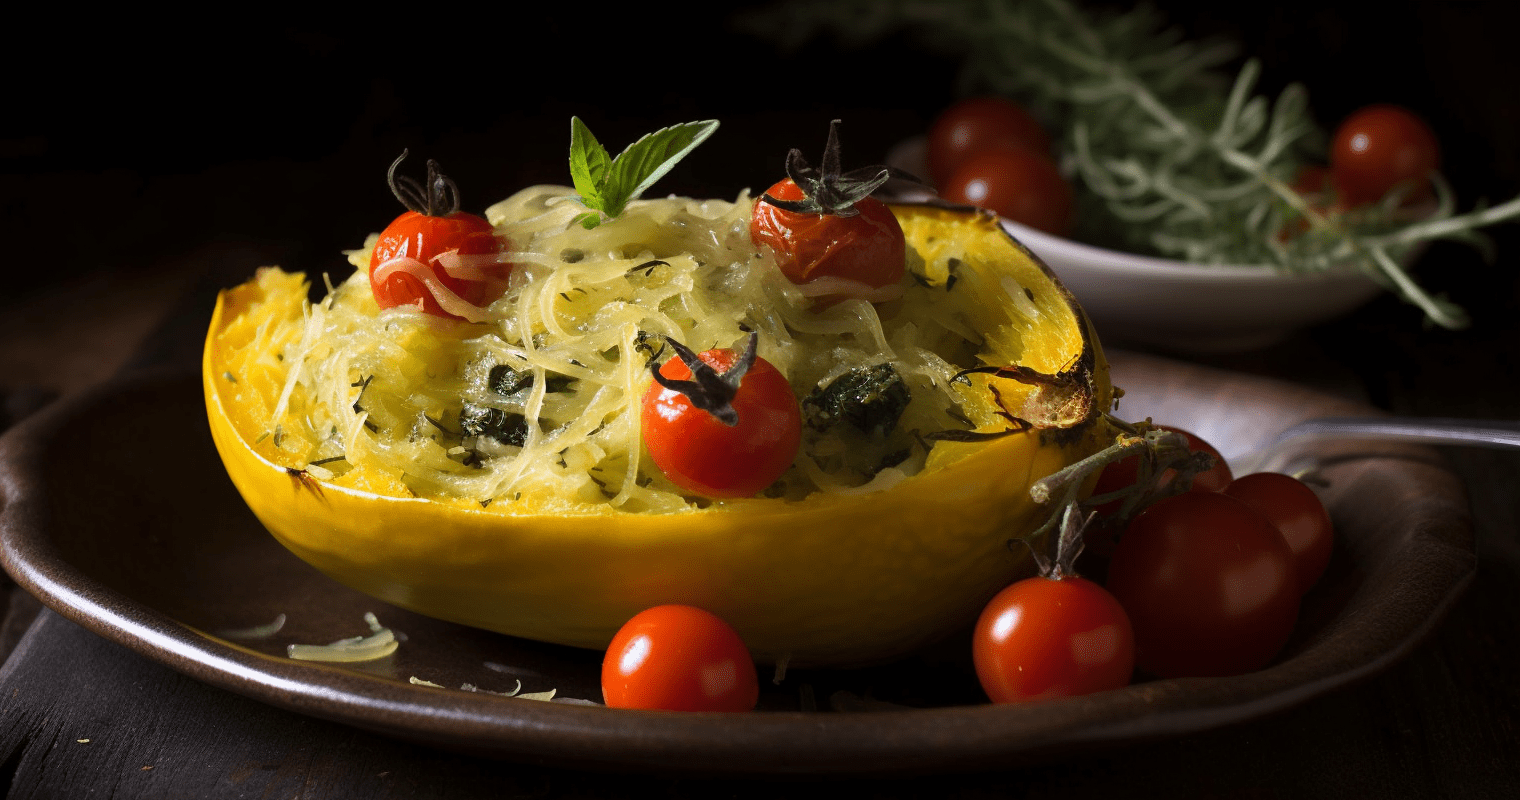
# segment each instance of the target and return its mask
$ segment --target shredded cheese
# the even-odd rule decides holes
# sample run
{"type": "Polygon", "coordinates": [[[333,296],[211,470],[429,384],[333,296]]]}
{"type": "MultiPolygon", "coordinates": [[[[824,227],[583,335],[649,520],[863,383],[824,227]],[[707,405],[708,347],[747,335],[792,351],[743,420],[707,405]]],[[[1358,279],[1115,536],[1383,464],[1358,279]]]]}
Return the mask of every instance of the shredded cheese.
{"type": "Polygon", "coordinates": [[[380,625],[374,614],[368,611],[364,617],[372,633],[368,636],[358,636],[342,639],[326,645],[291,644],[287,646],[287,656],[292,659],[336,663],[352,663],[376,660],[391,655],[399,647],[398,638],[393,631],[380,625]]]}

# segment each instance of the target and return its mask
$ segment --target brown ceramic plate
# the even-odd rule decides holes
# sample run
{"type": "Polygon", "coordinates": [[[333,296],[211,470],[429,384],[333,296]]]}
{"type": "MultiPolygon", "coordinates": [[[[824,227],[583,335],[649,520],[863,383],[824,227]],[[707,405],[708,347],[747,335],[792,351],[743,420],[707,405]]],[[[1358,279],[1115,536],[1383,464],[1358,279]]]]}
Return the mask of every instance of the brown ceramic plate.
{"type": "MultiPolygon", "coordinates": [[[[672,771],[802,773],[915,771],[1014,763],[1082,749],[1201,731],[1281,710],[1383,669],[1430,631],[1473,573],[1475,552],[1464,490],[1431,450],[1345,446],[1325,453],[1328,501],[1340,535],[1331,568],[1305,601],[1296,637],[1275,666],[1233,678],[1153,681],[1089,697],[1020,706],[987,706],[976,685],[964,635],[898,664],[867,670],[795,672],[766,687],[759,713],[740,715],[633,712],[579,704],[519,699],[460,689],[465,684],[497,692],[557,690],[559,698],[599,701],[599,654],[516,639],[421,617],[368,598],[327,579],[283,550],[246,509],[223,472],[208,435],[197,375],[142,376],[50,408],[0,440],[0,487],[4,493],[0,554],[9,573],[54,610],[107,638],[214,685],[284,708],[431,744],[516,759],[672,771]],[[318,664],[284,657],[290,643],[322,643],[366,633],[366,611],[406,638],[393,656],[353,665],[318,664]],[[276,635],[260,638],[236,634],[282,615],[288,620],[276,635]],[[413,684],[413,676],[449,689],[413,684]]],[[[1295,386],[1139,356],[1115,354],[1115,382],[1126,389],[1121,415],[1180,424],[1218,443],[1227,455],[1243,451],[1300,418],[1367,410],[1295,386]]]]}

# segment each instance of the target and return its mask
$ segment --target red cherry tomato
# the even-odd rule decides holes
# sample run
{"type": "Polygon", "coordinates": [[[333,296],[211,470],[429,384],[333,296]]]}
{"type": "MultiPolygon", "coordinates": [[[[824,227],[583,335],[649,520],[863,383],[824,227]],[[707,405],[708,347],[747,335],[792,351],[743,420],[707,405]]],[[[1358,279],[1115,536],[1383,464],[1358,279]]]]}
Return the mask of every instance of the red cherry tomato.
{"type": "Polygon", "coordinates": [[[1330,560],[1332,551],[1333,527],[1327,510],[1311,488],[1294,477],[1279,473],[1254,473],[1234,480],[1224,491],[1255,509],[1273,523],[1288,545],[1293,556],[1300,594],[1306,592],[1319,580],[1330,560]]]}
{"type": "Polygon", "coordinates": [[[1396,186],[1416,185],[1412,199],[1420,199],[1429,189],[1428,176],[1440,166],[1440,150],[1435,135],[1424,121],[1408,110],[1392,105],[1372,105],[1357,111],[1342,122],[1333,139],[1331,165],[1335,185],[1343,203],[1351,207],[1376,202],[1396,186]]]}
{"type": "MultiPolygon", "coordinates": [[[[1106,502],[1094,508],[1098,516],[1097,523],[1088,528],[1085,534],[1087,552],[1102,557],[1111,556],[1116,542],[1123,531],[1123,520],[1115,518],[1125,500],[1121,498],[1106,502]]],[[[1231,471],[1223,458],[1212,445],[1188,431],[1173,426],[1159,425],[1155,427],[1182,435],[1187,440],[1189,452],[1206,452],[1214,458],[1214,464],[1209,470],[1195,475],[1189,491],[1200,492],[1220,491],[1231,482],[1231,471]]],[[[1092,496],[1101,496],[1135,485],[1139,479],[1138,475],[1140,460],[1138,454],[1106,465],[1095,484],[1092,496]]],[[[1174,473],[1169,470],[1160,477],[1163,484],[1173,479],[1174,473]]]]}
{"type": "Polygon", "coordinates": [[[648,609],[634,616],[616,633],[604,656],[601,681],[605,703],[610,707],[648,709],[737,712],[752,710],[758,699],[758,683],[755,665],[742,639],[724,620],[702,609],[683,605],[664,605],[648,609]]]}
{"type": "Polygon", "coordinates": [[[1056,579],[1039,576],[1016,582],[999,593],[984,609],[974,629],[973,658],[980,683],[993,703],[1005,703],[1080,695],[1127,686],[1134,665],[1134,638],[1129,619],[1120,604],[1100,585],[1079,577],[1069,576],[1056,579]]]}
{"type": "MultiPolygon", "coordinates": [[[[829,276],[855,281],[878,288],[898,283],[906,272],[906,245],[900,224],[882,201],[868,197],[854,204],[857,215],[849,217],[826,213],[813,214],[790,211],[763,201],[756,201],[751,221],[751,236],[756,246],[768,246],[774,251],[779,268],[793,283],[803,284],[819,278],[829,276]]],[[[787,178],[773,185],[766,193],[780,200],[801,201],[805,193],[792,179],[787,178]]]]}
{"type": "MultiPolygon", "coordinates": [[[[1194,476],[1190,491],[1220,491],[1230,484],[1232,476],[1229,466],[1216,448],[1196,435],[1174,426],[1159,425],[1155,427],[1182,435],[1186,438],[1190,452],[1206,452],[1214,458],[1214,464],[1210,469],[1194,476]]],[[[1110,493],[1137,483],[1140,458],[1137,454],[1107,465],[1101,473],[1093,492],[1095,496],[1110,493]]],[[[1121,504],[1122,500],[1115,500],[1103,504],[1095,509],[1100,516],[1115,513],[1121,504]]]]}
{"type": "Polygon", "coordinates": [[[1188,492],[1159,501],[1137,516],[1125,531],[1109,564],[1107,586],[1127,612],[1134,627],[1137,667],[1159,677],[1220,676],[1242,674],[1266,666],[1288,640],[1296,620],[1300,600],[1292,553],[1281,535],[1266,518],[1236,498],[1216,492],[1188,492]]]}
{"type": "Polygon", "coordinates": [[[1227,462],[1216,448],[1191,432],[1172,426],[1161,426],[1184,436],[1188,441],[1190,452],[1206,452],[1215,460],[1210,470],[1194,475],[1191,491],[1217,492],[1229,485],[1233,476],[1227,462]]]}
{"type": "Polygon", "coordinates": [[[371,254],[371,288],[377,303],[382,308],[404,305],[416,306],[426,313],[456,319],[462,318],[443,309],[434,292],[417,276],[402,270],[385,272],[378,268],[393,259],[405,256],[427,265],[436,279],[465,302],[475,306],[487,305],[499,296],[509,269],[506,264],[485,267],[488,277],[477,279],[452,276],[439,261],[439,256],[453,250],[464,257],[496,254],[503,250],[502,242],[495,236],[493,227],[483,218],[462,211],[443,217],[429,216],[410,210],[396,218],[382,233],[371,254]]]}
{"type": "Polygon", "coordinates": [[[496,299],[505,288],[510,267],[495,257],[505,249],[489,222],[478,216],[458,211],[459,198],[455,184],[439,172],[437,161],[428,160],[426,186],[395,172],[407,155],[405,150],[386,173],[392,192],[409,210],[396,218],[381,234],[371,254],[369,278],[373,295],[380,308],[408,305],[435,316],[457,319],[469,317],[477,321],[480,308],[496,299]]]}
{"type": "Polygon", "coordinates": [[[1048,156],[1025,149],[1006,146],[996,146],[968,156],[943,185],[941,195],[947,200],[991,210],[1006,218],[1054,235],[1065,235],[1072,223],[1073,197],[1071,187],[1048,156]]]}
{"type": "MultiPolygon", "coordinates": [[[[742,379],[730,402],[737,415],[737,423],[729,427],[709,412],[693,405],[685,393],[653,383],[642,397],[641,432],[650,457],[672,483],[688,492],[714,498],[750,497],[776,481],[791,465],[799,447],[801,434],[800,407],[786,378],[767,361],[757,357],[742,379]]],[[[715,349],[698,354],[701,361],[719,372],[727,371],[739,360],[733,350],[715,349]]],[[[659,370],[665,378],[678,381],[691,380],[691,370],[678,358],[670,358],[659,370]]]]}
{"type": "Polygon", "coordinates": [[[1000,97],[976,97],[957,102],[941,112],[930,128],[927,139],[927,155],[930,177],[937,186],[946,186],[961,163],[970,156],[998,146],[1010,145],[1048,156],[1051,150],[1051,139],[1042,126],[1020,106],[1000,97]]]}
{"type": "Polygon", "coordinates": [[[1329,166],[1321,164],[1306,164],[1299,169],[1291,186],[1298,192],[1310,198],[1323,198],[1332,194],[1334,190],[1333,178],[1329,166]]]}
{"type": "MultiPolygon", "coordinates": [[[[1328,165],[1308,164],[1299,169],[1291,185],[1321,216],[1333,216],[1347,211],[1343,200],[1336,195],[1333,176],[1328,165]]],[[[1308,219],[1294,215],[1286,221],[1276,237],[1279,242],[1285,242],[1308,231],[1310,227],[1308,219]]]]}

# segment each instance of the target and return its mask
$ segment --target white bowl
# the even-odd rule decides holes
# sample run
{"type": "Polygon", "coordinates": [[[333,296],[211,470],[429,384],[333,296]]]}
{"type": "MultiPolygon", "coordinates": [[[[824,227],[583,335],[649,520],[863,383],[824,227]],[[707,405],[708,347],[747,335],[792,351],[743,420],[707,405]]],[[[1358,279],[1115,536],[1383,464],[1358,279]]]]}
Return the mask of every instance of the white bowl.
{"type": "MultiPolygon", "coordinates": [[[[1104,344],[1142,345],[1174,351],[1202,353],[1250,350],[1277,342],[1297,330],[1344,315],[1369,301],[1384,289],[1355,267],[1305,274],[1286,274],[1268,266],[1205,265],[1104,249],[1062,238],[1004,219],[1002,226],[1049,266],[1076,297],[1092,319],[1104,344]]],[[[888,163],[919,176],[926,175],[923,136],[901,142],[888,154],[888,163]]]]}
{"type": "Polygon", "coordinates": [[[1248,350],[1273,344],[1297,330],[1344,315],[1369,301],[1384,289],[1354,267],[1309,274],[1285,274],[1266,266],[1201,265],[1170,259],[1141,256],[1084,245],[1003,219],[1002,226],[1050,266],[1090,315],[1103,342],[1150,345],[1176,351],[1217,352],[1248,350]]]}

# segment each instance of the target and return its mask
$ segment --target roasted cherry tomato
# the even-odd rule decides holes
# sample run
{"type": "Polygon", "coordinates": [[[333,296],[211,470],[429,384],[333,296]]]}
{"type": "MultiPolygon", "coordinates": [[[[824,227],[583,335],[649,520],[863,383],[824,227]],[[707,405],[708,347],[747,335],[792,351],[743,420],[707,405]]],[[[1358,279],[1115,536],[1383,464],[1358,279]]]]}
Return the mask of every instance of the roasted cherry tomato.
{"type": "Polygon", "coordinates": [[[1056,578],[1040,576],[1016,582],[999,593],[984,609],[976,625],[973,646],[974,664],[982,687],[993,702],[1006,703],[1080,695],[1127,686],[1134,664],[1134,637],[1127,614],[1116,599],[1100,585],[1074,575],[1056,578]]]}
{"type": "Polygon", "coordinates": [[[1346,118],[1336,131],[1332,144],[1331,167],[1334,183],[1343,203],[1350,207],[1376,202],[1397,186],[1411,187],[1410,199],[1421,199],[1429,190],[1428,177],[1440,166],[1440,150],[1435,135],[1424,121],[1412,112],[1397,106],[1383,104],[1365,107],[1346,118]]]}
{"type": "Polygon", "coordinates": [[[1296,620],[1300,598],[1292,553],[1280,533],[1265,517],[1238,499],[1218,492],[1188,492],[1158,501],[1132,520],[1116,548],[1108,568],[1107,586],[1127,612],[1134,628],[1137,667],[1159,677],[1220,676],[1242,674],[1266,666],[1288,640],[1296,620]]]}
{"type": "Polygon", "coordinates": [[[642,398],[641,426],[644,443],[652,459],[672,483],[688,492],[712,498],[751,497],[777,480],[791,466],[801,440],[801,417],[799,405],[786,378],[767,361],[755,355],[756,335],[751,333],[748,349],[742,356],[727,349],[713,349],[697,355],[674,340],[667,340],[679,357],[670,359],[656,372],[656,379],[642,398]]]}
{"type": "Polygon", "coordinates": [[[1317,582],[1329,563],[1332,553],[1333,527],[1327,510],[1311,488],[1294,477],[1279,473],[1253,473],[1234,480],[1223,491],[1255,509],[1273,523],[1285,540],[1293,555],[1300,593],[1306,592],[1317,582]]]}
{"type": "Polygon", "coordinates": [[[726,621],[702,609],[684,605],[664,605],[645,610],[634,616],[616,633],[604,656],[601,681],[605,703],[610,707],[686,711],[738,712],[752,710],[758,699],[758,683],[755,665],[742,639],[726,621]]]}
{"type": "MultiPolygon", "coordinates": [[[[769,246],[776,254],[778,265],[792,283],[804,284],[821,277],[830,276],[858,282],[876,288],[896,284],[906,272],[906,251],[902,229],[890,210],[881,201],[867,197],[854,204],[855,217],[824,213],[812,214],[789,211],[764,201],[757,201],[751,223],[752,240],[758,245],[769,246]]],[[[803,190],[788,177],[773,185],[766,194],[777,199],[799,201],[805,198],[803,190]]]]}
{"type": "Polygon", "coordinates": [[[775,184],[755,203],[750,226],[752,240],[758,246],[768,246],[775,254],[779,268],[794,284],[805,284],[824,278],[837,278],[875,288],[894,286],[906,272],[906,247],[901,226],[884,203],[867,195],[889,178],[886,167],[870,167],[844,174],[839,173],[838,120],[831,124],[821,170],[810,167],[797,149],[790,151],[786,166],[789,177],[775,184]]]}
{"type": "Polygon", "coordinates": [[[438,173],[436,161],[428,161],[428,184],[426,188],[394,172],[406,155],[405,151],[391,166],[388,179],[393,192],[409,210],[398,217],[382,232],[372,252],[370,262],[370,281],[374,298],[381,308],[408,305],[438,317],[479,320],[479,310],[501,295],[511,266],[499,262],[504,246],[487,220],[458,210],[458,194],[452,181],[438,173]]]}
{"type": "Polygon", "coordinates": [[[927,157],[930,175],[936,185],[944,187],[964,161],[973,155],[1001,146],[1013,146],[1048,157],[1051,150],[1051,139],[1042,126],[1021,106],[999,97],[976,97],[957,102],[941,112],[929,130],[927,141],[927,157]]]}
{"type": "Polygon", "coordinates": [[[988,209],[1005,218],[1054,235],[1064,235],[1072,225],[1073,195],[1071,187],[1048,156],[1028,149],[1002,145],[980,151],[965,158],[942,186],[941,195],[947,200],[988,209]]]}

